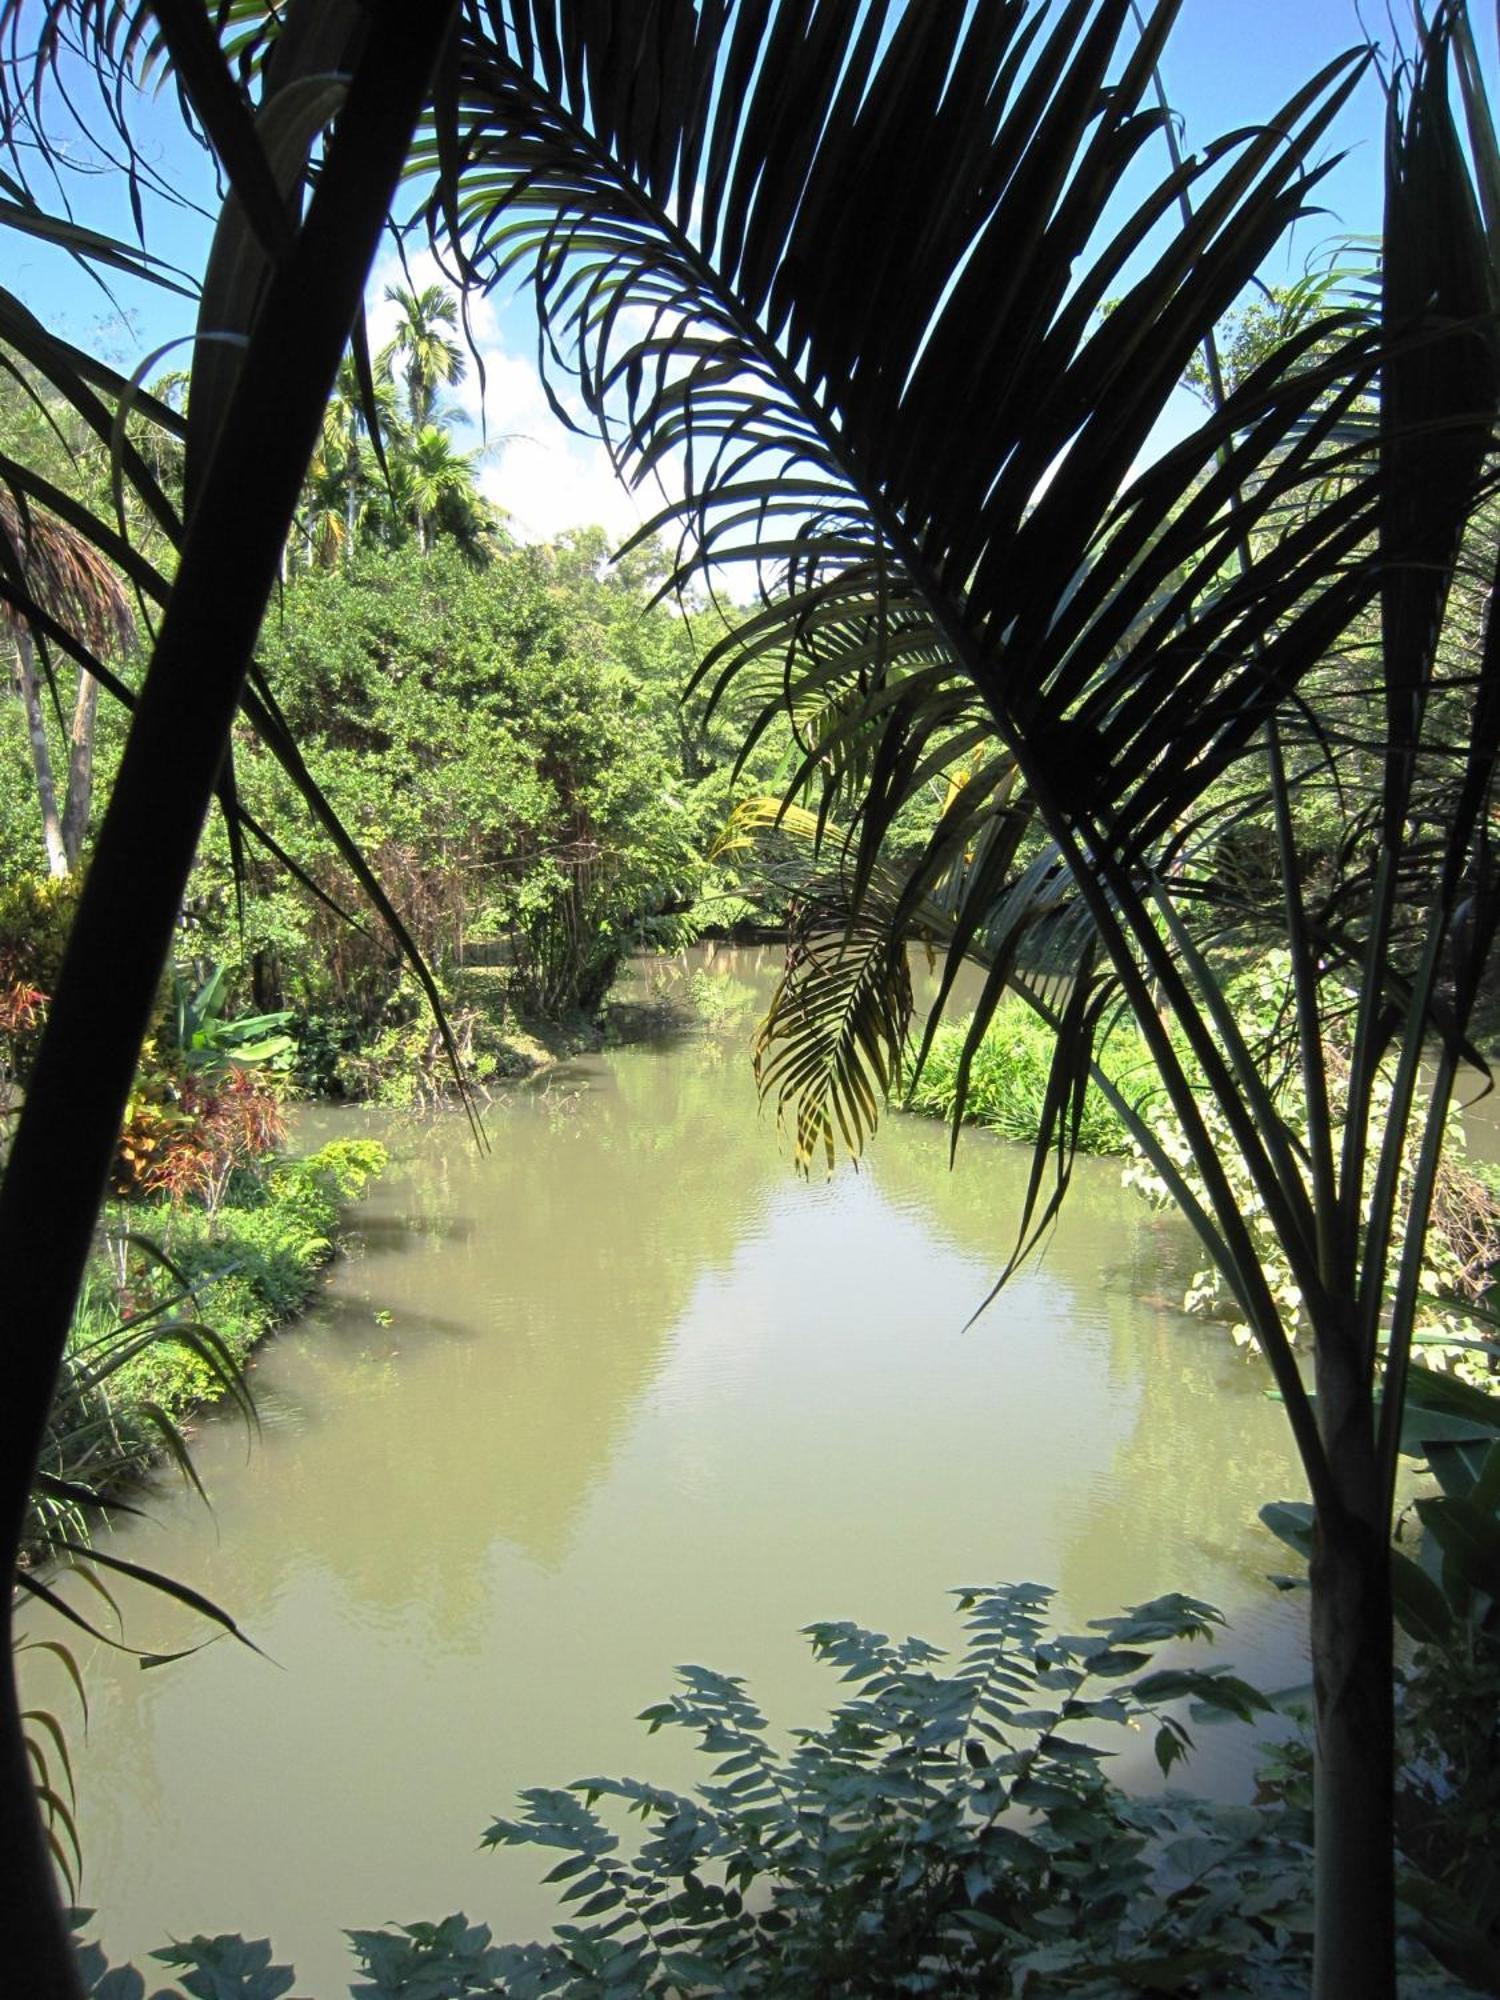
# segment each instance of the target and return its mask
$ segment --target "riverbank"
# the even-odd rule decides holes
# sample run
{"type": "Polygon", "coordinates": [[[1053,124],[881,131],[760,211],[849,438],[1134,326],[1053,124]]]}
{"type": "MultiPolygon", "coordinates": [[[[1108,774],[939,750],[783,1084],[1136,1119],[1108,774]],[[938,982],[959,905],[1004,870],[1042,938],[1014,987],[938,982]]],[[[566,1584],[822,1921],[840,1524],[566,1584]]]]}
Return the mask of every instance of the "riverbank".
{"type": "MultiPolygon", "coordinates": [[[[1019,999],[1003,999],[973,1059],[964,1085],[963,1122],[985,1127],[1003,1138],[1026,1144],[1035,1142],[1046,1103],[1055,1042],[1053,1032],[1019,999]]],[[[915,1112],[952,1122],[971,1019],[941,1025],[905,1106],[915,1112]]],[[[1100,1063],[1110,1081],[1133,1107],[1142,1107],[1159,1087],[1150,1055],[1133,1025],[1120,1024],[1110,1035],[1100,1052],[1100,1063]]],[[[1124,1155],[1130,1152],[1130,1138],[1122,1121],[1100,1088],[1089,1088],[1074,1139],[1077,1150],[1085,1154],[1124,1155]]]]}
{"type": "Polygon", "coordinates": [[[341,1214],[387,1165],[386,1148],[368,1139],[339,1139],[303,1157],[270,1156],[233,1174],[222,1200],[212,1207],[165,1199],[110,1204],[103,1219],[100,1244],[75,1315],[26,1538],[31,1560],[45,1558],[61,1523],[71,1534],[80,1525],[79,1506],[90,1500],[106,1505],[167,1454],[181,1460],[181,1427],[206,1406],[227,1397],[245,1398],[243,1375],[261,1341],[309,1307],[321,1272],[339,1251],[341,1214]]]}
{"type": "Polygon", "coordinates": [[[465,1088],[482,1099],[510,1083],[533,1081],[573,1058],[665,1033],[692,1017],[692,1008],[639,996],[606,998],[593,1010],[573,1009],[551,1019],[526,1012],[514,1006],[503,968],[477,964],[448,970],[440,983],[446,1019],[452,1038],[451,1051],[425,999],[409,994],[393,1019],[362,1041],[315,1019],[302,1030],[296,1076],[301,1089],[313,1101],[364,1102],[395,1110],[428,1110],[452,1102],[459,1094],[453,1058],[465,1088]]]}
{"type": "MultiPolygon", "coordinates": [[[[891,1119],[861,1173],[799,1186],[756,1103],[744,1027],[764,1012],[776,968],[765,953],[641,965],[631,999],[700,1018],[700,1029],[581,1056],[547,1086],[506,1093],[481,1153],[460,1112],[400,1120],[353,1108],[316,1113],[319,1132],[389,1138],[399,1158],[358,1219],[366,1252],[336,1266],[304,1337],[273,1342],[260,1367],[266,1433],[252,1456],[233,1424],[205,1424],[198,1459],[216,1516],[179,1491],[111,1531],[106,1552],[164,1569],[227,1606],[284,1673],[240,1647],[214,1646],[183,1666],[142,1675],[128,1655],[100,1659],[79,1825],[110,1954],[138,1960],[166,1934],[269,1933],[312,1993],[344,1990],[352,1969],[327,1913],[492,1911],[501,1936],[546,1938],[561,1913],[528,1847],[475,1848],[517,1790],[641,1766],[635,1716],[685,1659],[744,1675],[771,1717],[816,1714],[823,1680],[790,1635],[818,1616],[934,1635],[933,1574],[1056,1578],[1058,1628],[1068,1632],[1172,1585],[1231,1614],[1225,1664],[1266,1689],[1305,1682],[1304,1597],[1260,1582],[1289,1559],[1254,1521],[1259,1503],[1301,1487],[1263,1369],[1149,1294],[1189,1248],[1182,1225],[1122,1191],[1117,1162],[1083,1159],[1048,1251],[969,1332],[1030,1170],[1025,1150],[974,1134],[955,1175],[935,1120],[891,1119]],[[226,1850],[275,1857],[251,1877],[222,1868],[226,1850]]],[[[1245,1797],[1261,1755],[1251,1731],[1203,1729],[1187,1783],[1210,1796],[1245,1797]]],[[[200,1637],[182,1605],[127,1598],[131,1642],[165,1654],[200,1637]]],[[[1149,1732],[1131,1732],[1116,1767],[1134,1831],[1158,1784],[1149,1732]]],[[[681,1729],[653,1736],[650,1782],[688,1794],[702,1763],[681,1729]]],[[[1306,1768],[1293,1744],[1277,1754],[1278,1799],[1300,1811],[1306,1768]]],[[[1448,1714],[1453,1683],[1436,1672],[1428,1683],[1448,1714]]]]}
{"type": "MultiPolygon", "coordinates": [[[[260,1344],[315,1303],[322,1269],[339,1253],[341,1214],[387,1166],[387,1150],[375,1140],[339,1138],[300,1158],[270,1152],[234,1167],[215,1200],[151,1193],[109,1203],[101,1221],[99,1246],[75,1318],[27,1540],[30,1561],[47,1560],[59,1527],[77,1540],[87,1525],[79,1507],[114,1502],[153,1465],[170,1456],[188,1470],[181,1428],[210,1406],[237,1399],[251,1412],[242,1375],[260,1344]]],[[[519,1018],[511,1011],[502,974],[486,966],[450,973],[444,996],[464,1084],[481,1101],[508,1084],[534,1082],[569,1061],[671,1032],[693,1018],[693,1009],[647,989],[552,1021],[519,1018]]],[[[453,1068],[440,1031],[427,1014],[392,1024],[362,1050],[335,1050],[324,1040],[320,1091],[303,1090],[309,1105],[362,1100],[386,1109],[431,1113],[457,1100],[453,1068]]],[[[188,1122],[170,1091],[163,1107],[147,1091],[138,1101],[125,1145],[169,1151],[188,1122]]]]}
{"type": "MultiPolygon", "coordinates": [[[[1496,1354],[1472,1336],[1500,1262],[1500,1165],[1468,1152],[1462,1111],[1455,1110],[1439,1166],[1421,1280],[1416,1337],[1427,1361],[1489,1390],[1497,1379],[1496,1354]]],[[[942,1025],[904,1103],[908,1110],[952,1124],[962,1090],[962,1119],[1024,1146],[1035,1147],[1048,1102],[1054,1043],[1052,1032],[1017,998],[1003,998],[964,1073],[973,1017],[942,1025]]],[[[1076,1154],[1123,1157],[1123,1182],[1162,1212],[1176,1212],[1178,1203],[1164,1162],[1207,1202],[1144,1042],[1132,1021],[1116,1022],[1095,1055],[1108,1083],[1142,1121],[1147,1140],[1138,1144],[1104,1089],[1091,1084],[1070,1139],[1076,1154]]],[[[1286,1302],[1294,1337],[1304,1327],[1299,1296],[1257,1187],[1227,1146],[1226,1169],[1277,1295],[1286,1302]]],[[[1227,1327],[1238,1345],[1254,1344],[1240,1306],[1216,1269],[1195,1270],[1182,1295],[1183,1310],[1227,1327]]],[[[1248,976],[1228,989],[1242,1031],[1271,1038],[1285,1009],[1284,986],[1272,961],[1271,975],[1248,976]]],[[[1277,1086],[1279,1107],[1298,1146],[1306,1145],[1305,1119],[1295,1083],[1284,1073],[1277,1086]]],[[[1328,1051],[1335,1119],[1342,1115],[1340,1093],[1347,1057],[1335,1046],[1328,1051]]],[[[1218,1116],[1209,1090],[1199,1081],[1200,1099],[1211,1122],[1218,1116]]]]}

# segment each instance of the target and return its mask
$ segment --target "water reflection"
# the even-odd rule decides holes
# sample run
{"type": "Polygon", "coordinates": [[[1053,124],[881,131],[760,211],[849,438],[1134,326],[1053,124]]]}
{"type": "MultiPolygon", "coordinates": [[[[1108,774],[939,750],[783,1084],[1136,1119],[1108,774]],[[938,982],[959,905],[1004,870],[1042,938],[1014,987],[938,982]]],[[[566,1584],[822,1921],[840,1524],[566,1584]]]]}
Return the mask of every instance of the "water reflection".
{"type": "MultiPolygon", "coordinates": [[[[1237,1616],[1233,1658],[1296,1679],[1295,1610],[1265,1591],[1253,1509],[1265,1495],[1298,1489],[1256,1371],[1160,1303],[1180,1291],[1180,1243],[1099,1162],[1085,1168],[1044,1254],[971,1326],[1009,1247],[1026,1159],[977,1134],[948,1174],[946,1134],[926,1121],[894,1120],[862,1172],[801,1186],[757,1109],[743,1049],[764,968],[752,956],[718,954],[719,1028],[579,1062],[491,1112],[489,1154],[476,1155],[458,1118],[394,1132],[400,1164],[359,1217],[360,1249],[338,1268],[317,1321],[269,1349],[258,1372],[267,1434],[251,1454],[230,1425],[207,1426],[199,1453],[218,1517],[164,1497],[158,1527],[122,1530],[119,1548],[184,1576],[232,1606],[280,1671],[231,1646],[150,1675],[108,1659],[93,1662],[94,1725],[81,1772],[88,1889],[115,1949],[138,1956],[173,1928],[268,1930],[300,1969],[299,1991],[333,1993],[348,1974],[335,1926],[468,1908],[514,1934],[545,1925],[548,1904],[526,1857],[477,1857],[476,1835],[522,1784],[559,1783],[588,1770],[643,1770],[669,1784],[694,1776],[689,1746],[642,1738],[632,1719],[686,1659],[744,1672],[779,1720],[808,1721],[834,1696],[794,1636],[814,1616],[844,1616],[943,1639],[946,1588],[1008,1576],[1056,1583],[1070,1625],[1172,1587],[1220,1601],[1237,1616]]],[[[182,1623],[158,1603],[130,1605],[139,1644],[177,1643],[182,1623]]]]}

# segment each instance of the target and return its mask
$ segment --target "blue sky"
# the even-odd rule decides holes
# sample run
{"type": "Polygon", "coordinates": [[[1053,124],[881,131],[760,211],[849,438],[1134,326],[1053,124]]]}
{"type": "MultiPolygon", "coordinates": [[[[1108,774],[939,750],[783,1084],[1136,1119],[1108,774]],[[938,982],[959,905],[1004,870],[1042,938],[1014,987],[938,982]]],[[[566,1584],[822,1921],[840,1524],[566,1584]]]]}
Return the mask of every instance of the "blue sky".
{"type": "MultiPolygon", "coordinates": [[[[1269,118],[1318,68],[1365,36],[1353,0],[1186,0],[1163,66],[1168,93],[1182,117],[1189,149],[1233,127],[1269,118]]],[[[536,332],[525,300],[495,299],[482,306],[475,326],[486,362],[485,430],[493,441],[482,472],[486,487],[528,533],[546,535],[592,519],[623,536],[639,517],[633,501],[618,490],[602,451],[568,435],[551,417],[532,368],[536,332]]],[[[193,315],[187,302],[137,285],[116,287],[125,316],[67,260],[39,245],[12,240],[9,282],[28,304],[71,338],[130,370],[154,349],[190,330],[193,315]]],[[[1270,279],[1297,274],[1340,236],[1373,232],[1379,226],[1383,98],[1368,77],[1331,136],[1329,150],[1347,154],[1324,188],[1330,215],[1305,221],[1270,279]]],[[[213,185],[201,152],[182,135],[171,98],[146,112],[140,127],[145,151],[175,187],[212,207],[213,185]]],[[[151,248],[197,275],[206,252],[209,224],[191,211],[156,201],[150,213],[151,248]]],[[[105,170],[70,190],[79,218],[114,234],[131,232],[123,176],[105,170]]],[[[392,255],[378,265],[370,292],[375,340],[382,334],[381,293],[401,273],[392,255]]],[[[1489,9],[1476,10],[1476,28],[1493,74],[1495,22],[1489,9]]],[[[1185,429],[1194,408],[1185,396],[1167,424],[1166,437],[1185,429]]],[[[1386,18],[1371,5],[1363,11],[1370,32],[1390,42],[1386,18]]],[[[479,419],[477,387],[471,382],[459,397],[472,419],[479,419]]],[[[186,348],[160,365],[183,365],[186,348]]],[[[432,274],[419,263],[418,280],[432,274]]]]}
{"type": "MultiPolygon", "coordinates": [[[[1373,36],[1391,45],[1382,0],[1358,9],[1348,0],[1187,0],[1163,66],[1168,93],[1189,121],[1189,140],[1202,144],[1212,133],[1271,116],[1317,70],[1366,38],[1360,15],[1373,36]]],[[[1326,227],[1329,234],[1372,233],[1380,221],[1383,99],[1374,81],[1366,79],[1335,129],[1328,150],[1347,154],[1328,184],[1326,198],[1335,213],[1326,227]]],[[[1321,225],[1304,225],[1298,253],[1316,249],[1321,225]]],[[[1476,9],[1476,33],[1493,28],[1492,18],[1476,9]]]]}

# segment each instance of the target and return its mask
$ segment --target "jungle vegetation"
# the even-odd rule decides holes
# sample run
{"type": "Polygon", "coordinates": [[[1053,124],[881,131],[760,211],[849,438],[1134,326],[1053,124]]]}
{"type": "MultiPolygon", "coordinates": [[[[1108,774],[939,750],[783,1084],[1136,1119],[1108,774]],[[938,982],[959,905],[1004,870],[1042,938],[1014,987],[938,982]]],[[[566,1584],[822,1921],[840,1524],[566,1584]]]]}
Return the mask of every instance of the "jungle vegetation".
{"type": "MultiPolygon", "coordinates": [[[[150,660],[136,694],[10,562],[0,582],[12,615],[133,708],[0,1188],[0,1257],[34,1272],[29,1314],[7,1324],[0,1457],[12,1557],[97,1208],[206,814],[216,797],[232,849],[256,832],[228,747],[242,713],[436,999],[420,944],[306,757],[257,650],[350,339],[367,422],[375,399],[359,303],[388,216],[427,232],[457,284],[531,283],[551,364],[567,373],[627,475],[681,478],[659,519],[675,588],[733,561],[757,564],[762,598],[700,661],[702,685],[751,708],[750,741],[786,717],[800,751],[785,794],[817,819],[820,877],[802,898],[787,979],[761,1039],[762,1074],[809,1156],[861,1145],[908,1052],[912,937],[989,968],[973,1041],[1011,988],[1053,1028],[1055,1051],[1019,1257],[1063,1196],[1076,1123],[1112,1022],[1133,1018],[1175,1121],[1170,1145],[1138,1118],[1135,1133],[1271,1366],[1308,1481],[1314,1688],[1315,1994],[1395,1992],[1392,1502],[1425,1242],[1453,1096],[1500,911],[1490,832],[1500,719],[1490,475],[1500,375],[1495,309],[1500,173],[1463,4],[1439,6],[1389,80],[1385,226],[1375,282],[1318,312],[1212,400],[1189,437],[1149,465],[1140,454],[1170,391],[1320,185],[1323,134],[1369,66],[1356,47],[1259,124],[1163,168],[1122,220],[1109,206],[1124,171],[1163,143],[1153,79],[1177,6],[1072,0],[1056,9],[660,0],[198,6],[189,0],[74,8],[57,0],[40,47],[7,69],[15,228],[58,234],[25,177],[59,61],[83,62],[128,136],[128,79],[162,76],[211,145],[228,190],[201,299],[201,343],[182,407],[139,390],[0,295],[0,337],[104,445],[129,509],[92,508],[16,459],[0,464],[17,497],[81,534],[151,609],[150,660]],[[1289,1005],[1279,1037],[1248,1036],[1226,1000],[1227,963],[1272,940],[1287,952],[1289,1005]],[[1275,896],[1208,897],[1204,859],[1228,827],[1251,819],[1270,832],[1275,896]],[[915,853],[891,845],[911,803],[947,777],[949,805],[915,853]],[[1299,818],[1313,800],[1339,834],[1319,869],[1304,866],[1299,818]],[[1067,978],[1057,1003],[1035,984],[1037,962],[1067,978]],[[1247,1180],[1270,1234],[1250,1228],[1247,1180]]],[[[5,1935],[43,1995],[75,1993],[8,1679],[0,1727],[0,1832],[17,1859],[0,1892],[5,1935]]],[[[441,506],[414,482],[402,516],[424,549],[441,506]]],[[[78,252],[153,274],[147,254],[74,234],[78,252]]],[[[18,57],[24,9],[3,14],[18,57]]]]}

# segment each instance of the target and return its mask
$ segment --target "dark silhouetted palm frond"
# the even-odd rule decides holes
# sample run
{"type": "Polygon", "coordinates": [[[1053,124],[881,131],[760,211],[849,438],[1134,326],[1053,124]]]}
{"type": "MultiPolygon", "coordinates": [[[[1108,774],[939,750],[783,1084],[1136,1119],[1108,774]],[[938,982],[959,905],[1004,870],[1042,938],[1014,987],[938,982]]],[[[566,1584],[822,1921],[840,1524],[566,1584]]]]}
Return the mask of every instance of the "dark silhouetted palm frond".
{"type": "MultiPolygon", "coordinates": [[[[0,1567],[12,1572],[97,1205],[205,813],[222,774],[232,724],[335,374],[456,7],[402,1],[373,11],[329,0],[292,0],[263,64],[243,79],[220,48],[217,27],[236,28],[236,9],[208,12],[190,0],[159,0],[149,9],[43,7],[44,30],[160,37],[159,52],[234,191],[220,218],[204,292],[206,368],[195,367],[184,437],[185,512],[176,567],[161,591],[162,615],[0,1186],[0,1261],[29,1278],[28,1309],[0,1327],[0,1567]]],[[[0,1677],[0,1919],[10,1956],[46,2000],[78,1990],[36,1809],[9,1656],[12,1608],[7,1591],[0,1677]]],[[[106,405],[96,364],[53,339],[12,301],[0,300],[0,335],[112,450],[116,471],[156,504],[161,492],[115,419],[131,405],[130,385],[106,405]]],[[[266,728],[280,727],[264,690],[253,690],[266,728]]],[[[80,522],[46,493],[30,494],[75,528],[80,522]]],[[[0,36],[11,34],[22,10],[0,6],[0,36]]],[[[46,48],[31,73],[45,75],[46,48]]]]}
{"type": "Polygon", "coordinates": [[[1147,155],[1164,122],[1153,79],[1177,6],[1151,7],[1134,34],[1129,0],[949,7],[855,0],[629,0],[618,6],[502,0],[476,6],[444,78],[429,225],[456,270],[475,283],[530,282],[559,396],[579,398],[628,479],[662,493],[651,529],[678,535],[677,584],[733,563],[754,568],[760,609],[705,669],[708,685],[761,688],[763,722],[785,714],[804,753],[790,797],[845,833],[835,858],[841,917],[801,944],[759,1050],[762,1076],[811,1146],[863,1141],[907,1028],[903,942],[925,897],[953,900],[948,978],[965,955],[990,965],[973,1045],[1005,985],[1038,969],[1070,971],[1046,1120],[1061,1163],[1050,1200],[1034,1174],[1029,1205],[1043,1221],[1067,1176],[1067,1134],[1103,1021],[1123,1003],[1149,1045],[1196,1184],[1176,1182],[1275,1373],[1317,1506],[1328,1585],[1314,1578],[1322,1820],[1370,1894],[1320,1900],[1317,1991],[1391,1991],[1389,1804],[1351,1746],[1388,1731],[1390,1481],[1421,1254],[1453,1081],[1500,907],[1489,832],[1500,731],[1500,645],[1489,622],[1458,659],[1441,643],[1462,558],[1494,577],[1494,536],[1475,512],[1487,481],[1500,380],[1494,259],[1448,95],[1455,36],[1485,214],[1494,219],[1494,150],[1460,4],[1440,7],[1391,83],[1380,298],[1310,315],[1167,453],[1145,463],[1153,427],[1199,346],[1319,191],[1326,135],[1363,69],[1358,51],[1336,61],[1268,119],[1150,177],[1147,155]],[[1229,1000],[1224,950],[1260,951],[1272,937],[1287,951],[1301,1124],[1229,1000]],[[938,819],[932,841],[888,896],[882,860],[923,790],[979,761],[1005,777],[938,819]],[[1235,1184],[1245,1173],[1315,1334],[1319,1394],[1312,1402],[1235,1184]],[[1215,898],[1212,854],[1247,819],[1269,831],[1279,897],[1215,898]],[[1333,879],[1304,862],[1298,808],[1317,797],[1335,808],[1333,879]],[[1353,1024],[1338,1116],[1327,1032],[1353,1024]],[[1365,655],[1364,686],[1329,667],[1365,655]],[[1337,1600],[1359,1578],[1353,1622],[1337,1600]]]}

